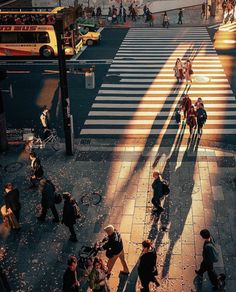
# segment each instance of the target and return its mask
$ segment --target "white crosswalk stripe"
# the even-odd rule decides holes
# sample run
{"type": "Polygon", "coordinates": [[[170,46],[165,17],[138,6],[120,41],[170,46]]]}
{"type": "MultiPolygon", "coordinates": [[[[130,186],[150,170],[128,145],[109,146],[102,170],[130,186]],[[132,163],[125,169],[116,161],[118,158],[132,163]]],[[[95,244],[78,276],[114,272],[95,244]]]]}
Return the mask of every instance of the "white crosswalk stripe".
{"type": "MultiPolygon", "coordinates": [[[[175,121],[175,111],[179,108],[181,99],[186,90],[194,103],[199,96],[203,98],[208,117],[203,133],[204,138],[214,137],[218,140],[222,137],[236,134],[236,101],[225,74],[221,63],[205,27],[195,28],[172,28],[168,29],[146,28],[131,28],[122,43],[112,63],[101,87],[96,97],[80,134],[84,137],[153,137],[157,135],[179,135],[183,130],[175,121]],[[177,57],[181,58],[184,63],[188,58],[192,60],[194,74],[191,86],[187,86],[186,82],[177,85],[173,69],[177,57]]],[[[184,134],[189,135],[187,127],[184,134]]]]}
{"type": "Polygon", "coordinates": [[[208,26],[208,28],[217,30],[221,31],[236,32],[236,21],[232,22],[232,23],[230,22],[225,24],[223,23],[216,24],[214,25],[208,26]]]}

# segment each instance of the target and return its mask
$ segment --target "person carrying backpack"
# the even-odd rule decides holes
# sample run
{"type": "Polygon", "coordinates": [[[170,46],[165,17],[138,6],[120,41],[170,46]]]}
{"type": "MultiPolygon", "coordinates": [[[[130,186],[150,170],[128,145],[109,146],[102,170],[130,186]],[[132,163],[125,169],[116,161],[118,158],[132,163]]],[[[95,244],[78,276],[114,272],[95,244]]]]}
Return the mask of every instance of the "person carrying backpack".
{"type": "Polygon", "coordinates": [[[214,287],[212,288],[214,289],[218,289],[224,287],[225,283],[225,275],[221,274],[218,276],[214,269],[214,263],[218,262],[219,258],[219,253],[216,247],[214,240],[211,235],[209,231],[210,230],[204,229],[200,231],[200,235],[205,241],[204,240],[203,250],[202,257],[203,255],[203,260],[201,263],[200,268],[199,270],[195,270],[195,273],[201,278],[203,278],[203,275],[207,270],[210,281],[214,287]]]}
{"type": "Polygon", "coordinates": [[[196,112],[197,114],[197,123],[198,131],[197,129],[198,137],[199,138],[200,138],[202,134],[202,130],[203,126],[205,123],[207,119],[207,114],[204,108],[202,103],[199,103],[199,107],[196,112]]]}

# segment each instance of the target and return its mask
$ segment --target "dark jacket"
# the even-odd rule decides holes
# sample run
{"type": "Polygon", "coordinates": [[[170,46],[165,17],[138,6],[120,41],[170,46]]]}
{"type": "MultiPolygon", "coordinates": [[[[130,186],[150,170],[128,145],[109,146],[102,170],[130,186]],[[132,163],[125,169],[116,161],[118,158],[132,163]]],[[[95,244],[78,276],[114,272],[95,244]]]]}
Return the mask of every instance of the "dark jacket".
{"type": "Polygon", "coordinates": [[[40,162],[39,158],[36,158],[35,161],[34,161],[32,166],[33,174],[34,176],[35,174],[36,178],[40,178],[42,177],[44,172],[43,173],[43,169],[40,162]]]}
{"type": "Polygon", "coordinates": [[[140,261],[138,267],[138,274],[140,277],[141,278],[151,278],[154,274],[156,271],[156,260],[157,258],[156,251],[157,250],[153,249],[147,253],[142,254],[140,258],[140,261]]]}
{"type": "Polygon", "coordinates": [[[9,208],[13,209],[11,210],[13,211],[17,211],[21,209],[21,205],[19,199],[19,191],[16,187],[16,189],[12,189],[14,190],[8,192],[7,194],[5,191],[4,196],[4,198],[7,210],[9,208]]]}
{"type": "Polygon", "coordinates": [[[214,249],[215,251],[215,243],[213,239],[211,238],[210,242],[206,241],[204,243],[203,247],[203,251],[202,255],[203,257],[203,261],[208,264],[212,264],[214,263],[213,258],[213,254],[215,254],[214,249]]]}
{"type": "Polygon", "coordinates": [[[77,271],[72,271],[68,268],[67,268],[63,276],[63,292],[79,292],[79,288],[76,283],[77,281],[77,271]]]}
{"type": "Polygon", "coordinates": [[[160,177],[158,177],[158,178],[154,180],[152,184],[153,192],[153,196],[154,200],[156,198],[158,199],[162,197],[163,195],[163,187],[162,182],[160,177]]]}
{"type": "Polygon", "coordinates": [[[63,223],[67,226],[74,225],[76,222],[76,220],[74,208],[71,202],[67,200],[65,200],[64,203],[63,210],[63,214],[62,223],[63,223]]]}
{"type": "Polygon", "coordinates": [[[197,111],[197,120],[198,124],[202,124],[202,125],[206,122],[207,118],[207,114],[205,110],[206,109],[200,108],[198,108],[197,111]]]}
{"type": "Polygon", "coordinates": [[[11,289],[8,283],[6,275],[1,267],[0,268],[0,291],[3,292],[10,292],[11,290],[11,289]]]}
{"type": "Polygon", "coordinates": [[[43,188],[41,192],[42,193],[42,197],[41,201],[42,207],[47,208],[49,208],[55,204],[55,188],[53,184],[50,180],[47,180],[47,181],[43,188]]]}
{"type": "Polygon", "coordinates": [[[106,250],[106,256],[109,258],[113,257],[114,255],[118,255],[123,249],[123,244],[121,236],[117,230],[114,230],[114,232],[103,240],[107,240],[107,242],[103,245],[103,249],[106,250]]]}

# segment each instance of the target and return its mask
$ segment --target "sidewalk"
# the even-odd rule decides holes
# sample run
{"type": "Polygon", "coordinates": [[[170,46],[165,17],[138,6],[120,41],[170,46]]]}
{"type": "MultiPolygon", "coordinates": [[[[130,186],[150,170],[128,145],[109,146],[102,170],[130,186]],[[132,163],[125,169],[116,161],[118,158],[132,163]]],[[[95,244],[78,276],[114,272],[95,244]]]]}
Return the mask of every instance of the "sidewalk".
{"type": "MultiPolygon", "coordinates": [[[[111,291],[138,291],[139,284],[135,267],[141,251],[141,241],[147,237],[154,240],[158,254],[158,268],[161,287],[157,291],[170,292],[209,291],[210,285],[208,279],[204,278],[202,290],[198,290],[200,284],[195,278],[194,270],[199,266],[201,260],[202,242],[198,232],[203,228],[209,228],[221,248],[221,259],[217,266],[217,272],[227,272],[227,292],[234,292],[236,287],[236,274],[234,265],[236,258],[235,248],[236,244],[235,212],[236,204],[234,179],[236,171],[236,152],[200,146],[194,142],[186,148],[186,143],[182,143],[181,139],[177,139],[172,147],[167,147],[160,141],[153,144],[138,143],[138,144],[125,141],[118,143],[110,140],[98,141],[93,139],[89,145],[87,140],[82,140],[76,143],[76,154],[72,157],[65,157],[63,150],[56,152],[49,150],[37,150],[46,172],[46,176],[52,180],[60,191],[71,191],[79,203],[84,217],[77,225],[78,244],[69,243],[67,230],[64,226],[54,225],[49,217],[44,225],[37,223],[36,216],[39,212],[40,197],[37,193],[28,190],[28,155],[13,147],[7,154],[0,156],[0,163],[7,171],[2,172],[0,179],[1,187],[8,181],[12,181],[20,190],[22,205],[21,223],[23,228],[19,234],[12,234],[0,244],[8,251],[3,264],[9,271],[9,278],[14,290],[31,291],[29,286],[38,291],[61,291],[62,277],[68,254],[77,254],[82,245],[89,245],[104,236],[103,227],[110,223],[120,230],[124,241],[126,256],[131,273],[127,283],[125,279],[119,278],[120,264],[117,260],[110,282],[111,291]],[[171,193],[164,203],[165,212],[159,220],[151,215],[152,179],[152,170],[159,170],[170,182],[171,193]],[[98,205],[82,205],[81,200],[83,195],[98,192],[103,198],[98,205]],[[23,163],[19,170],[13,168],[15,162],[23,163]]],[[[57,206],[61,213],[62,205],[57,206]]],[[[48,217],[52,216],[49,211],[48,217]]]]}
{"type": "MultiPolygon", "coordinates": [[[[203,18],[201,18],[201,5],[199,6],[200,5],[192,7],[186,8],[183,9],[183,25],[179,25],[177,24],[178,20],[178,15],[179,9],[175,10],[167,11],[168,16],[170,21],[170,29],[171,27],[182,26],[203,26],[212,25],[217,23],[221,23],[223,18],[223,12],[221,6],[218,6],[217,8],[215,17],[211,17],[208,12],[208,16],[207,19],[203,18]]],[[[127,17],[127,20],[125,24],[115,24],[109,23],[103,16],[103,19],[105,26],[116,27],[149,27],[149,23],[145,23],[145,18],[142,16],[138,16],[137,21],[131,21],[131,18],[127,17]]],[[[153,14],[154,18],[154,27],[162,27],[163,13],[161,12],[159,13],[155,13],[153,14]]]]}

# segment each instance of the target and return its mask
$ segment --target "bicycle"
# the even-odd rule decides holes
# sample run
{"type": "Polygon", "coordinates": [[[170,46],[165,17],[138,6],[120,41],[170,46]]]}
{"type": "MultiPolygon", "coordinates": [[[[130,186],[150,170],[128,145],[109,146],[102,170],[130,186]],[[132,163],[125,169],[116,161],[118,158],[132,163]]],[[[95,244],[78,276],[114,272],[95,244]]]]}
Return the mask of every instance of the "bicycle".
{"type": "Polygon", "coordinates": [[[44,149],[49,144],[54,151],[58,151],[60,148],[60,141],[59,137],[58,137],[55,129],[49,129],[51,130],[46,130],[50,132],[48,136],[44,139],[41,139],[43,138],[33,136],[33,139],[27,141],[25,147],[25,151],[30,152],[33,150],[31,149],[44,149]]]}

